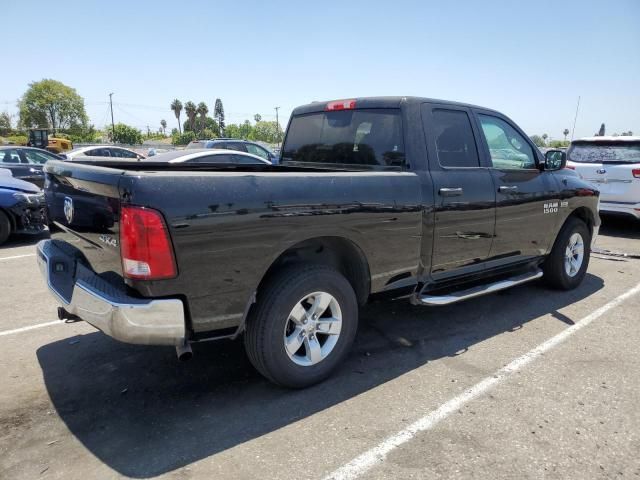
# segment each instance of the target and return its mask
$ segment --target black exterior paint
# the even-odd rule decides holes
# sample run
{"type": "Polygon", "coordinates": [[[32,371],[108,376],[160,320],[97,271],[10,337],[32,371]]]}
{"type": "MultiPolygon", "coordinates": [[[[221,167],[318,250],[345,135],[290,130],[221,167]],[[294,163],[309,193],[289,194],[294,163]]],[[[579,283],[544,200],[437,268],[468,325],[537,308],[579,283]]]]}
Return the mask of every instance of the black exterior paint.
{"type": "MultiPolygon", "coordinates": [[[[179,297],[185,299],[194,333],[238,326],[267,270],[281,255],[302,242],[317,238],[342,239],[365,259],[369,277],[368,292],[372,294],[403,288],[413,289],[523,261],[543,259],[568,214],[582,206],[597,226],[597,191],[579,179],[573,171],[502,171],[489,168],[488,150],[481,139],[475,113],[490,111],[467,105],[418,98],[388,97],[357,99],[357,108],[401,108],[407,169],[391,168],[347,170],[294,166],[212,166],[99,163],[93,164],[50,162],[46,165],[47,181],[45,189],[50,216],[64,230],[56,236],[72,241],[93,269],[116,282],[122,282],[119,249],[110,241],[119,239],[118,223],[120,203],[147,206],[161,211],[169,227],[179,271],[176,279],[157,281],[125,281],[133,290],[146,297],[179,297]],[[479,169],[445,169],[438,165],[429,131],[429,122],[422,119],[425,103],[466,110],[472,119],[481,162],[479,169]],[[63,214],[64,196],[72,196],[78,216],[70,228],[63,214]],[[569,204],[554,214],[543,214],[544,202],[565,200],[569,204]],[[442,197],[439,190],[452,187],[463,187],[463,196],[442,197]],[[518,194],[497,194],[501,184],[518,184],[518,194]]],[[[324,110],[326,103],[316,103],[297,108],[292,115],[324,110]]],[[[534,146],[539,162],[544,159],[534,146]]],[[[497,112],[489,112],[511,122],[497,112]]]]}

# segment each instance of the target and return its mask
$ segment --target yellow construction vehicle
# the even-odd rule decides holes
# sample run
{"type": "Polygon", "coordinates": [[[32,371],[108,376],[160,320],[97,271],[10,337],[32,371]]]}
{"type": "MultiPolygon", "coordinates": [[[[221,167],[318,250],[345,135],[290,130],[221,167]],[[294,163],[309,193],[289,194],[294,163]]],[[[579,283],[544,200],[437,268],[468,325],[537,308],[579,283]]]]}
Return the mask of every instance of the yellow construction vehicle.
{"type": "Polygon", "coordinates": [[[70,140],[49,135],[49,131],[46,129],[31,129],[29,132],[29,137],[28,146],[45,149],[54,153],[60,153],[71,150],[74,146],[70,140]]]}

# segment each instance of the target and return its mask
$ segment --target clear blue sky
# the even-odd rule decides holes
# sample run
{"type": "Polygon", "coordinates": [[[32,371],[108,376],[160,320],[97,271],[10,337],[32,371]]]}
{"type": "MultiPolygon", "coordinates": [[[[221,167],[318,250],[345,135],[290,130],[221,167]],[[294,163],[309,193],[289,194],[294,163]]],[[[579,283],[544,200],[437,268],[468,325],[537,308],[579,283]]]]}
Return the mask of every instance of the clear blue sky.
{"type": "Polygon", "coordinates": [[[75,88],[85,99],[90,121],[100,128],[108,122],[108,93],[114,91],[116,121],[157,129],[163,117],[171,128],[178,125],[168,106],[173,99],[204,101],[212,108],[216,97],[223,99],[228,123],[251,119],[258,112],[266,119],[275,119],[274,106],[281,106],[280,122],[285,125],[292,107],[312,101],[373,95],[417,95],[468,102],[494,108],[512,117],[529,135],[547,133],[553,138],[561,138],[563,128],[571,129],[578,95],[582,97],[575,136],[592,135],[605,121],[608,133],[630,130],[640,135],[640,0],[528,2],[500,1],[300,1],[296,2],[260,1],[227,2],[205,1],[43,1],[7,1],[2,7],[3,73],[0,77],[0,110],[16,113],[15,104],[30,82],[51,77],[75,88]]]}

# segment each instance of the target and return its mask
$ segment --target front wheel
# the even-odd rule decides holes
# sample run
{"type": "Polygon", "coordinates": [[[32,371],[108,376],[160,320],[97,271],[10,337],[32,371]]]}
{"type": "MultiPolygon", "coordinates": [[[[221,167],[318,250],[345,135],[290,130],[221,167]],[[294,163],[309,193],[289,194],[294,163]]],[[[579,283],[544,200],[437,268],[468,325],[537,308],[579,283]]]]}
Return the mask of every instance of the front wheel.
{"type": "Polygon", "coordinates": [[[547,284],[556,289],[569,290],[576,288],[582,281],[589,266],[591,235],[587,226],[581,219],[570,217],[560,231],[551,252],[543,265],[544,273],[544,278],[547,284]]]}
{"type": "Polygon", "coordinates": [[[257,303],[247,321],[245,337],[245,348],[251,362],[259,372],[274,383],[287,387],[300,388],[312,385],[325,379],[347,356],[356,334],[358,318],[358,310],[356,296],[349,282],[338,272],[326,266],[313,265],[290,267],[277,274],[258,295],[257,303]]]}

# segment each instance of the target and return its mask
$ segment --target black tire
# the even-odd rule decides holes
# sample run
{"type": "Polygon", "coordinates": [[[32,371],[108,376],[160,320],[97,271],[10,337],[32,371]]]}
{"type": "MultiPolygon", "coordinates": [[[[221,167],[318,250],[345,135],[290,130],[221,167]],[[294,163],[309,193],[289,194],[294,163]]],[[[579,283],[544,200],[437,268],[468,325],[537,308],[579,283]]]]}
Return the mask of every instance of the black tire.
{"type": "Polygon", "coordinates": [[[6,214],[2,211],[0,211],[0,245],[2,245],[8,238],[11,233],[11,224],[9,219],[6,214]]]}
{"type": "MultiPolygon", "coordinates": [[[[358,319],[358,306],[356,296],[350,284],[341,274],[329,267],[318,265],[288,267],[275,275],[258,294],[257,302],[248,318],[244,338],[246,352],[251,362],[258,371],[269,380],[281,386],[292,388],[303,388],[317,383],[327,378],[348,354],[356,334],[358,319]],[[337,301],[342,317],[342,326],[333,349],[319,363],[305,366],[297,364],[286,352],[284,342],[285,329],[290,322],[289,316],[295,306],[303,299],[314,292],[327,292],[337,301]]],[[[317,335],[318,340],[322,337],[326,340],[329,336],[317,335]]]]}
{"type": "Polygon", "coordinates": [[[588,227],[583,221],[575,217],[569,217],[561,229],[557,237],[551,252],[547,258],[543,266],[544,275],[543,278],[548,285],[553,288],[563,290],[570,290],[575,288],[580,285],[586,273],[588,267],[590,256],[591,235],[588,227]],[[565,270],[565,252],[571,238],[575,233],[579,233],[583,240],[583,258],[579,270],[572,276],[565,270]]]}

